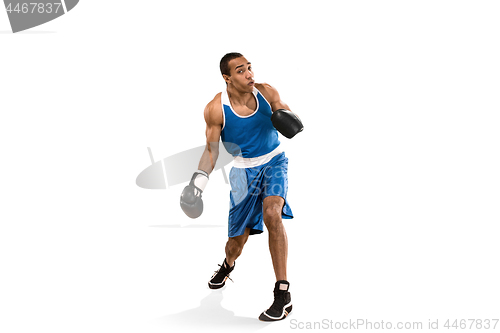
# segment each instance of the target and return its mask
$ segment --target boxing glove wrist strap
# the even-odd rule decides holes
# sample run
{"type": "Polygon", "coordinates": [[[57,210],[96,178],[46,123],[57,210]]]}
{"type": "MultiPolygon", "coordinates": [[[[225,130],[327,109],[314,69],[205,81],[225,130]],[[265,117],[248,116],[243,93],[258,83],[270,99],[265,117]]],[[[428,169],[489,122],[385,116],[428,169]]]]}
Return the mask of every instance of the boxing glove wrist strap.
{"type": "Polygon", "coordinates": [[[193,175],[192,181],[193,185],[200,189],[203,192],[207,184],[209,179],[208,175],[205,171],[201,170],[197,170],[193,175]]]}

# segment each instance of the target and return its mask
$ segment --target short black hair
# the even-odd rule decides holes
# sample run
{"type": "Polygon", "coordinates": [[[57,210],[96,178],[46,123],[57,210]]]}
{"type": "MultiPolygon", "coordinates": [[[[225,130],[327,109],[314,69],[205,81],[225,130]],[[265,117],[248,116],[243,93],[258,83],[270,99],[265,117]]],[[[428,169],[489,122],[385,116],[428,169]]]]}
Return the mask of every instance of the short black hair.
{"type": "Polygon", "coordinates": [[[232,53],[227,53],[227,54],[223,56],[220,62],[220,70],[222,75],[225,75],[223,74],[230,76],[230,69],[228,65],[231,60],[244,56],[242,54],[235,52],[230,52],[232,53]]]}

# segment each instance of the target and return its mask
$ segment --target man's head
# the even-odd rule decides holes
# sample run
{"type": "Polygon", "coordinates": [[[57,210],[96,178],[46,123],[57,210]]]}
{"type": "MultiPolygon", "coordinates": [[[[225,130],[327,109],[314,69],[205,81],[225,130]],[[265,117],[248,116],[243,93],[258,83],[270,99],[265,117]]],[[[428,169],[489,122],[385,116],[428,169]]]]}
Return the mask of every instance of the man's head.
{"type": "Polygon", "coordinates": [[[253,74],[251,64],[241,53],[227,53],[220,61],[220,67],[221,73],[223,77],[227,84],[231,84],[238,90],[248,91],[252,91],[254,83],[253,78],[253,74]]]}
{"type": "Polygon", "coordinates": [[[234,59],[241,57],[243,57],[243,55],[239,53],[233,52],[232,53],[228,53],[221,59],[220,64],[220,70],[222,75],[226,75],[230,76],[230,73],[229,62],[234,59]]]}

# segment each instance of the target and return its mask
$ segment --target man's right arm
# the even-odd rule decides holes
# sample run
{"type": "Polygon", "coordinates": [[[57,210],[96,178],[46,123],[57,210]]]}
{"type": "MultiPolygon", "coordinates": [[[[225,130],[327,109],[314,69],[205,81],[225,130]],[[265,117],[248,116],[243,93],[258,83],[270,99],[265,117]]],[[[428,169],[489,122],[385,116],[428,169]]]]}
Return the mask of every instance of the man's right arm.
{"type": "Polygon", "coordinates": [[[219,154],[219,141],[222,129],[223,119],[220,99],[220,95],[217,95],[205,108],[204,114],[206,125],[206,146],[201,158],[198,169],[205,171],[208,175],[213,171],[219,154]]]}
{"type": "Polygon", "coordinates": [[[206,146],[199,163],[198,169],[194,174],[188,186],[186,186],[181,195],[180,204],[183,211],[191,218],[197,218],[202,214],[203,208],[202,194],[207,183],[209,174],[213,171],[219,154],[219,140],[222,128],[223,118],[219,94],[206,107],[204,113],[206,124],[206,137],[207,141],[206,146]]]}

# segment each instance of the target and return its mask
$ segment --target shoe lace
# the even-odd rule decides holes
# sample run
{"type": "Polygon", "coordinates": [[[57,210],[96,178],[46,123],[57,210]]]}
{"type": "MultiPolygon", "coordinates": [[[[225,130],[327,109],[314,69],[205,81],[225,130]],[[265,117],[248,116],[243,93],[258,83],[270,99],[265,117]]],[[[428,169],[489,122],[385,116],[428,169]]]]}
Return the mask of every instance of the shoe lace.
{"type": "Polygon", "coordinates": [[[273,310],[277,312],[281,312],[283,309],[285,304],[285,300],[284,293],[275,291],[274,294],[274,301],[269,310],[273,310]]]}
{"type": "MultiPolygon", "coordinates": [[[[219,273],[221,269],[227,269],[220,264],[218,264],[219,268],[219,269],[213,272],[217,274],[219,273]]],[[[226,275],[229,280],[231,280],[234,284],[234,282],[230,276],[229,277],[230,273],[229,273],[227,274],[226,275]]]]}

